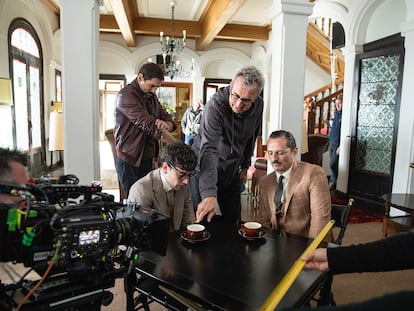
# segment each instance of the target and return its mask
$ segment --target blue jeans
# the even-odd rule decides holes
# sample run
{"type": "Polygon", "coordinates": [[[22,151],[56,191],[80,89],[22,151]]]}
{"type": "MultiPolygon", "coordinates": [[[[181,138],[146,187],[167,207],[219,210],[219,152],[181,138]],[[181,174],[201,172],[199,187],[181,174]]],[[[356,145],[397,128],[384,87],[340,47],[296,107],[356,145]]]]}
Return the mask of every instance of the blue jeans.
{"type": "Polygon", "coordinates": [[[336,185],[338,173],[338,169],[339,155],[337,155],[336,151],[338,147],[330,144],[329,147],[329,160],[331,173],[330,178],[330,183],[334,185],[336,185]]]}
{"type": "Polygon", "coordinates": [[[123,189],[126,198],[128,198],[129,191],[132,185],[139,179],[143,177],[147,174],[152,170],[152,159],[142,160],[140,166],[138,167],[133,166],[127,163],[121,159],[117,157],[115,165],[119,180],[123,189]]]}
{"type": "Polygon", "coordinates": [[[193,143],[193,142],[195,135],[191,134],[187,135],[185,135],[185,141],[184,139],[185,144],[190,145],[190,147],[193,143]]]}

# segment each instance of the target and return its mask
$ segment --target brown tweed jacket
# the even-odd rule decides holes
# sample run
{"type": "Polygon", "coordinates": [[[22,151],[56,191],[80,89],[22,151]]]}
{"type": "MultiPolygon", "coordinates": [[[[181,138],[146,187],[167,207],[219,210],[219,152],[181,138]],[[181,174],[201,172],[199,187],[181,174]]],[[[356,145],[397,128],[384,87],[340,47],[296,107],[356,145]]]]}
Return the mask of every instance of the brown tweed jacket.
{"type": "MultiPolygon", "coordinates": [[[[161,177],[161,167],[152,171],[145,176],[134,183],[129,192],[128,202],[135,202],[144,207],[152,208],[164,215],[171,217],[167,205],[167,194],[163,188],[161,177]]],[[[192,204],[190,200],[190,194],[189,185],[175,192],[174,214],[171,220],[172,224],[172,230],[175,231],[180,229],[191,223],[192,204]]]]}
{"type": "Polygon", "coordinates": [[[257,220],[266,226],[292,233],[313,238],[315,238],[321,230],[331,218],[331,199],[329,190],[327,177],[323,169],[319,166],[295,160],[293,164],[288,183],[283,206],[283,214],[278,217],[275,214],[275,209],[274,196],[276,189],[277,181],[275,171],[263,177],[260,184],[259,211],[257,220]]]}

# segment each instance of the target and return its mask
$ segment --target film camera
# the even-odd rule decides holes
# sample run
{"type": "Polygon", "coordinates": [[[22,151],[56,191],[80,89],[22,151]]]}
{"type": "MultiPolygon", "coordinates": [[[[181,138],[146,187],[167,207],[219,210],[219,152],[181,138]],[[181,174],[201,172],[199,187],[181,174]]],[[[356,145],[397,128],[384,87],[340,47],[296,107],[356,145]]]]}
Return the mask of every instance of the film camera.
{"type": "Polygon", "coordinates": [[[109,304],[112,300],[112,294],[104,290],[114,286],[116,277],[124,277],[141,251],[151,250],[165,256],[168,237],[169,218],[158,213],[154,210],[131,204],[115,203],[113,196],[102,192],[102,187],[98,184],[83,186],[71,183],[61,184],[43,180],[33,185],[22,186],[0,182],[0,193],[22,199],[19,204],[8,204],[0,203],[0,262],[22,263],[25,267],[29,267],[42,276],[40,281],[33,282],[22,279],[12,284],[0,284],[0,310],[44,310],[100,310],[101,304],[109,304]]]}

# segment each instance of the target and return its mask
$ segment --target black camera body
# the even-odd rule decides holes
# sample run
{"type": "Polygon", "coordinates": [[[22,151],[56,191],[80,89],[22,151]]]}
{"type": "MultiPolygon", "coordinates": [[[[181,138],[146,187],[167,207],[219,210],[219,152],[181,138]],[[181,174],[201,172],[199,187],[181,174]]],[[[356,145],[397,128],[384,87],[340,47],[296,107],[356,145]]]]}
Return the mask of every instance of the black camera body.
{"type": "MultiPolygon", "coordinates": [[[[100,185],[84,186],[46,183],[22,186],[0,182],[0,193],[22,198],[26,204],[0,204],[0,262],[22,263],[27,267],[32,267],[39,275],[44,274],[53,261],[53,266],[48,272],[48,278],[54,280],[47,290],[51,290],[57,298],[56,290],[64,296],[70,295],[75,292],[72,287],[79,288],[80,293],[90,288],[107,288],[113,285],[113,280],[121,274],[119,270],[127,268],[141,251],[151,250],[165,256],[168,239],[169,227],[169,218],[151,209],[132,204],[125,205],[114,201],[112,196],[101,192],[100,185]],[[65,280],[59,289],[53,284],[57,284],[56,278],[65,280]]],[[[46,293],[37,297],[37,304],[45,300],[51,300],[46,293]]]]}

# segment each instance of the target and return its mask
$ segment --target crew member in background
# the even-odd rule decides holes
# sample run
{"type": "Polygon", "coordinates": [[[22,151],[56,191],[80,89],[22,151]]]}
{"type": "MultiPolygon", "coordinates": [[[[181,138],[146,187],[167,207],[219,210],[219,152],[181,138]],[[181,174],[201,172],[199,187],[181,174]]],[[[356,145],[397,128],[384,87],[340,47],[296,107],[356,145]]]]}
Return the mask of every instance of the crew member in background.
{"type": "MultiPolygon", "coordinates": [[[[155,93],[157,89],[161,84],[164,79],[164,73],[158,65],[153,63],[147,63],[141,67],[136,78],[119,92],[116,99],[115,120],[115,126],[114,131],[116,151],[117,151],[116,170],[123,189],[126,196],[128,195],[130,187],[139,179],[147,174],[153,167],[153,160],[158,157],[159,141],[163,137],[173,137],[167,133],[173,131],[176,127],[171,117],[164,109],[160,103],[155,93]]],[[[166,140],[167,143],[172,141],[166,140]]]]}
{"type": "Polygon", "coordinates": [[[202,99],[197,99],[199,100],[194,101],[191,107],[187,108],[182,118],[181,123],[182,131],[185,136],[185,143],[191,146],[193,142],[194,137],[199,133],[200,124],[202,115],[202,99]]]}
{"type": "Polygon", "coordinates": [[[340,148],[340,143],[342,115],[342,98],[337,98],[335,102],[336,111],[335,111],[333,120],[331,120],[332,123],[329,134],[329,150],[330,168],[331,172],[329,186],[330,190],[335,190],[337,181],[338,173],[338,167],[340,148]]]}

